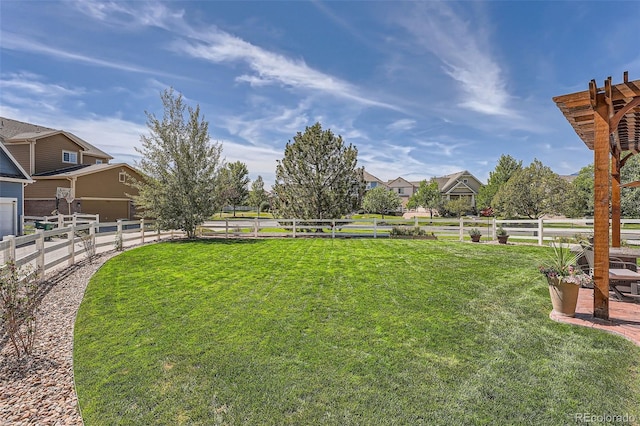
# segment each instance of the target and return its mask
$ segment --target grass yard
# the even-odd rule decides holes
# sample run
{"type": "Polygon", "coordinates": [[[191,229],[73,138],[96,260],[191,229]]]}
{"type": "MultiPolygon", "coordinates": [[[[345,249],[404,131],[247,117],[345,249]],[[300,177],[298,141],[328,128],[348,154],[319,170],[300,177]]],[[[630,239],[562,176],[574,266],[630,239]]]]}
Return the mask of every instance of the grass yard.
{"type": "Polygon", "coordinates": [[[551,307],[546,283],[535,269],[547,249],[531,246],[505,246],[417,240],[372,240],[285,239],[267,240],[179,242],[148,245],[124,253],[108,261],[92,278],[76,320],[74,349],[74,369],[80,406],[86,425],[135,424],[377,425],[384,424],[468,425],[473,424],[574,424],[576,413],[640,416],[640,349],[622,338],[594,330],[555,323],[548,318],[551,307]]]}

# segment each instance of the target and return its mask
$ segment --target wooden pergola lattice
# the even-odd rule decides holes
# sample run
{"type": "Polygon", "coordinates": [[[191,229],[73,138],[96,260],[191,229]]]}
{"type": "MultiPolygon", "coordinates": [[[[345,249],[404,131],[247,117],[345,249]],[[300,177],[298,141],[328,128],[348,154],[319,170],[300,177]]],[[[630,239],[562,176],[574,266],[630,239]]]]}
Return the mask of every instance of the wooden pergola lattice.
{"type": "Polygon", "coordinates": [[[604,87],[599,88],[593,79],[589,84],[589,89],[585,91],[556,97],[553,100],[588,148],[594,150],[594,317],[609,319],[609,236],[611,231],[611,246],[620,248],[620,195],[621,187],[633,187],[640,186],[640,182],[620,183],[620,170],[631,156],[640,153],[640,80],[628,81],[628,73],[624,72],[623,83],[612,85],[610,76],[604,82],[604,87]]]}

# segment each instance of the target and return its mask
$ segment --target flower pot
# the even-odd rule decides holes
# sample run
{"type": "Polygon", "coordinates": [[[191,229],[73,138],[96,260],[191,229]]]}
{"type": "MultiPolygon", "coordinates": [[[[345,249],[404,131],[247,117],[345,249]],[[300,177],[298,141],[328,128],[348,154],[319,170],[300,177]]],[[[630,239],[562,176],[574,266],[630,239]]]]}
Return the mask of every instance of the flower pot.
{"type": "Polygon", "coordinates": [[[499,244],[507,244],[507,241],[509,237],[508,235],[498,235],[497,237],[499,244]]]}
{"type": "Polygon", "coordinates": [[[480,242],[481,236],[482,235],[471,235],[470,238],[471,236],[471,241],[474,242],[480,242]]]}
{"type": "Polygon", "coordinates": [[[552,303],[553,310],[557,315],[569,317],[574,317],[576,309],[579,290],[580,286],[572,283],[568,283],[556,278],[547,278],[549,285],[549,291],[552,303]]]}

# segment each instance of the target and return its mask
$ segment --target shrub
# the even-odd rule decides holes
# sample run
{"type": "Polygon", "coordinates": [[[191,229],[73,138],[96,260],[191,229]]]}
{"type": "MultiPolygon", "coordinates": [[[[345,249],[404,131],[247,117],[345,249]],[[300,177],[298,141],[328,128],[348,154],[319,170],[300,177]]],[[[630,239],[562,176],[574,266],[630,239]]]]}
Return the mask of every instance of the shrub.
{"type": "Polygon", "coordinates": [[[83,247],[88,261],[92,263],[94,258],[96,254],[96,249],[95,240],[91,234],[87,231],[76,232],[76,236],[77,236],[81,239],[81,243],[83,247]]]}
{"type": "Polygon", "coordinates": [[[397,226],[392,228],[390,232],[390,236],[425,236],[427,232],[418,227],[397,226]]]}
{"type": "Polygon", "coordinates": [[[31,353],[35,341],[37,326],[37,298],[38,282],[34,273],[21,271],[14,262],[9,262],[0,269],[0,326],[6,333],[13,347],[17,357],[31,353]]]}

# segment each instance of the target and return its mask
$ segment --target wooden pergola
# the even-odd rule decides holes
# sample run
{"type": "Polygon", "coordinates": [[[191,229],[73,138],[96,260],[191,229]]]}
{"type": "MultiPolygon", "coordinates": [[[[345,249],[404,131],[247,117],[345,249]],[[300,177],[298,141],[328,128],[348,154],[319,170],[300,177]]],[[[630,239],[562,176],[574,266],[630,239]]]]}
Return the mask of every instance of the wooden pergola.
{"type": "Polygon", "coordinates": [[[613,85],[609,76],[604,82],[604,87],[598,87],[595,80],[590,81],[588,90],[571,94],[554,97],[553,100],[588,148],[594,151],[594,304],[594,317],[609,319],[609,252],[611,232],[611,246],[620,248],[620,197],[621,187],[640,186],[640,182],[621,183],[620,178],[620,171],[630,157],[640,152],[640,80],[628,81],[628,73],[624,72],[623,83],[613,85]]]}

